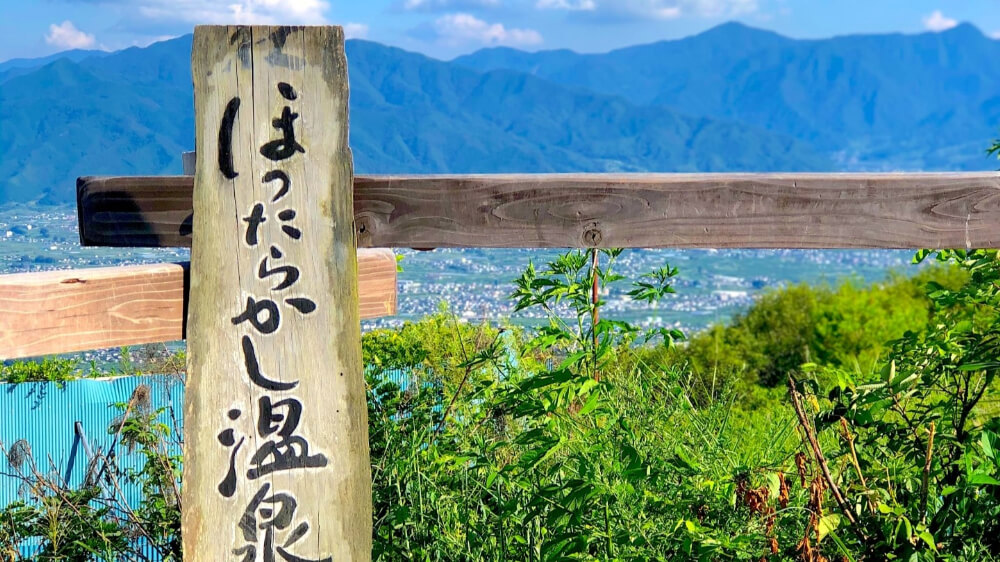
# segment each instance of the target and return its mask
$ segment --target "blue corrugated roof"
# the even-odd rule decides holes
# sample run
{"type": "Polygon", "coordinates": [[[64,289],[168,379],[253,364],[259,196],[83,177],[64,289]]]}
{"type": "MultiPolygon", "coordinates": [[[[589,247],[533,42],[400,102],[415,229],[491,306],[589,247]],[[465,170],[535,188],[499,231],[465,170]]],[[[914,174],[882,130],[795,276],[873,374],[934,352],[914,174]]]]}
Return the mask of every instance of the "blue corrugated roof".
{"type": "MultiPolygon", "coordinates": [[[[166,408],[160,419],[170,427],[181,430],[184,386],[180,378],[173,376],[144,376],[101,379],[81,379],[61,384],[44,382],[12,384],[0,384],[0,410],[3,414],[0,424],[0,440],[8,450],[17,440],[24,439],[29,445],[39,471],[45,473],[56,471],[71,488],[83,484],[89,462],[87,448],[107,454],[115,436],[108,428],[123,411],[113,407],[115,403],[128,402],[137,386],[144,384],[150,388],[150,405],[152,409],[166,408]],[[78,423],[82,431],[82,435],[75,429],[78,423]]],[[[0,507],[19,499],[18,491],[21,483],[16,477],[0,476],[0,507]]],[[[123,473],[131,468],[142,469],[143,457],[129,453],[126,447],[116,446],[115,451],[116,466],[123,473]]],[[[141,489],[123,479],[119,483],[129,504],[134,507],[141,502],[141,489]]],[[[6,459],[0,459],[1,472],[14,473],[6,459]]],[[[180,454],[175,446],[171,454],[180,454]]]]}

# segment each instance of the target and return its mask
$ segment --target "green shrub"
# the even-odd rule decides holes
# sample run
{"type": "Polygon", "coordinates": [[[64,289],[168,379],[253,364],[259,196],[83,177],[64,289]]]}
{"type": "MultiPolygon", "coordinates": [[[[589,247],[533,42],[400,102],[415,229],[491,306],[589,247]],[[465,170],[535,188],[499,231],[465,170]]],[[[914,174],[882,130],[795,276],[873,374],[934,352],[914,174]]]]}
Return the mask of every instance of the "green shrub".
{"type": "Polygon", "coordinates": [[[709,386],[734,385],[741,390],[752,392],[752,386],[781,387],[788,373],[797,373],[801,364],[814,362],[828,365],[869,369],[886,353],[885,343],[900,337],[906,332],[924,328],[930,318],[932,303],[926,296],[923,286],[932,281],[952,288],[962,282],[964,273],[954,268],[938,267],[923,270],[911,278],[894,273],[886,282],[868,286],[860,285],[856,280],[847,280],[835,286],[796,285],[766,292],[745,312],[736,316],[726,325],[714,326],[692,337],[689,343],[672,354],[672,360],[689,368],[709,386]]]}
{"type": "MultiPolygon", "coordinates": [[[[942,266],[868,287],[852,282],[817,288],[795,286],[771,292],[727,326],[716,326],[678,347],[683,335],[673,330],[645,330],[603,315],[602,289],[628,281],[614,271],[620,250],[569,253],[538,269],[530,266],[515,283],[514,309],[538,311],[548,322],[536,331],[460,322],[446,310],[395,330],[375,330],[362,338],[365,362],[383,369],[410,368],[414,380],[403,388],[367,371],[376,560],[682,560],[990,560],[1000,555],[1000,386],[995,375],[1000,366],[1000,268],[995,251],[937,253],[942,266]],[[780,383],[795,379],[786,394],[780,383]]],[[[129,518],[106,511],[109,489],[66,489],[37,470],[20,469],[35,498],[0,510],[0,556],[9,556],[19,539],[36,536],[56,559],[127,558],[130,538],[145,535],[168,557],[179,557],[179,458],[166,455],[167,430],[151,411],[129,404],[114,429],[146,455],[145,469],[121,475],[141,483],[147,499],[129,518]]],[[[632,298],[653,301],[670,295],[677,271],[666,266],[632,282],[632,298]]]]}
{"type": "Polygon", "coordinates": [[[19,440],[7,447],[0,442],[0,450],[9,469],[2,474],[19,482],[22,499],[0,508],[0,556],[4,560],[21,560],[19,546],[26,541],[34,541],[41,548],[32,560],[89,561],[146,560],[146,554],[137,539],[145,539],[164,561],[181,561],[180,506],[180,457],[168,453],[171,445],[178,446],[177,434],[159,420],[162,410],[152,410],[149,403],[149,387],[139,384],[128,402],[111,405],[123,413],[108,428],[124,446],[136,449],[145,459],[140,469],[121,470],[112,451],[104,452],[98,449],[88,465],[84,482],[75,488],[66,484],[55,467],[35,458],[27,441],[19,440]],[[143,496],[138,506],[130,506],[121,488],[125,479],[141,486],[143,496]]]}
{"type": "Polygon", "coordinates": [[[158,374],[182,375],[186,369],[186,353],[182,351],[169,351],[164,344],[149,344],[134,348],[122,347],[116,364],[99,366],[96,362],[90,362],[86,369],[82,368],[80,360],[50,356],[38,359],[20,360],[0,362],[0,383],[54,382],[61,384],[75,379],[117,376],[128,376],[158,374]]]}
{"type": "MultiPolygon", "coordinates": [[[[759,559],[776,548],[790,559],[805,520],[801,510],[775,511],[781,472],[798,443],[789,412],[740,412],[736,395],[719,391],[705,408],[691,401],[691,378],[671,364],[651,362],[647,349],[633,345],[647,340],[669,348],[681,335],[671,330],[646,331],[601,315],[602,302],[593,300],[592,282],[596,272],[599,286],[625,281],[612,270],[619,251],[608,251],[601,256],[606,263],[595,270],[587,253],[568,253],[538,272],[531,266],[518,281],[514,297],[517,309],[532,308],[546,315],[548,324],[528,338],[508,340],[519,348],[516,359],[491,342],[465,354],[462,363],[442,368],[462,370],[465,383],[446,391],[431,359],[417,384],[404,391],[387,383],[371,382],[370,410],[377,560],[565,560],[572,559],[673,560],[759,559]],[[568,320],[555,312],[557,300],[574,313],[568,320]],[[773,497],[763,502],[752,500],[773,487],[773,497]]],[[[635,283],[632,295],[653,300],[670,293],[675,270],[666,267],[635,283]]],[[[797,492],[792,499],[802,505],[805,493],[797,492]]]]}
{"type": "MultiPolygon", "coordinates": [[[[680,334],[660,331],[650,334],[601,315],[601,302],[592,300],[593,269],[586,254],[565,254],[542,271],[529,268],[517,283],[516,308],[538,308],[549,320],[537,333],[509,340],[525,363],[515,364],[494,339],[465,350],[447,345],[464,360],[439,362],[429,351],[418,383],[405,390],[373,380],[370,410],[376,522],[375,552],[377,560],[534,560],[577,559],[654,560],[805,560],[920,559],[985,560],[997,555],[996,451],[997,383],[991,378],[962,379],[963,367],[951,367],[952,378],[928,378],[922,391],[912,390],[903,414],[954,427],[961,414],[961,387],[981,396],[966,421],[967,434],[937,432],[950,469],[939,469],[934,459],[926,493],[921,491],[925,454],[901,415],[894,419],[887,390],[848,373],[889,360],[918,366],[927,334],[956,333],[963,313],[979,331],[966,334],[963,345],[990,341],[997,324],[971,286],[986,290],[995,282],[984,265],[924,270],[911,280],[898,276],[871,288],[848,283],[832,288],[795,287],[770,294],[733,325],[714,328],[713,337],[731,338],[712,350],[770,375],[773,386],[756,384],[759,377],[736,386],[685,369],[677,357],[705,345],[705,335],[697,335],[689,348],[671,346],[680,334]],[[800,422],[776,381],[797,373],[811,374],[794,392],[805,420],[800,422]],[[823,465],[847,500],[846,508],[837,502],[823,465]],[[832,400],[815,392],[821,383],[838,387],[832,400]],[[806,429],[815,437],[816,449],[802,444],[806,429]],[[555,312],[558,300],[571,312],[569,319],[555,312]],[[942,390],[946,380],[967,382],[942,390]],[[650,336],[660,344],[641,345],[650,336]],[[949,298],[951,313],[941,312],[949,298]]],[[[666,267],[633,294],[667,295],[674,272],[666,267]]],[[[612,271],[618,252],[607,252],[597,274],[600,287],[623,280],[612,271]]],[[[986,344],[969,362],[1000,355],[986,344]]],[[[983,366],[966,362],[970,376],[983,366]]],[[[467,329],[495,334],[488,325],[467,329]]],[[[893,373],[888,380],[913,380],[893,373]]]]}
{"type": "Polygon", "coordinates": [[[81,377],[82,373],[78,368],[78,362],[71,360],[48,357],[40,361],[15,361],[5,364],[0,364],[0,383],[51,382],[61,383],[81,377]]]}
{"type": "Polygon", "coordinates": [[[362,349],[363,361],[366,366],[377,369],[404,369],[413,367],[430,369],[440,380],[450,385],[458,385],[465,375],[464,364],[470,356],[480,352],[487,346],[494,342],[502,331],[515,335],[521,333],[520,329],[507,326],[498,327],[485,323],[474,324],[459,321],[443,303],[437,313],[425,317],[415,322],[407,322],[398,329],[378,329],[362,335],[362,349]]]}
{"type": "MultiPolygon", "coordinates": [[[[827,378],[835,381],[826,399],[818,395],[816,415],[803,422],[829,437],[826,455],[837,474],[836,483],[846,500],[840,514],[855,520],[850,533],[861,538],[857,550],[881,558],[932,559],[943,558],[977,560],[1000,556],[1000,419],[997,415],[1000,392],[996,380],[1000,365],[1000,270],[997,251],[937,251],[938,261],[955,265],[966,273],[965,282],[951,288],[931,281],[926,294],[932,305],[932,317],[922,330],[908,331],[891,344],[883,363],[873,371],[858,372],[831,367],[822,368],[827,378]]],[[[818,386],[800,390],[809,397],[818,386]]],[[[929,254],[920,252],[918,260],[929,254]]]]}

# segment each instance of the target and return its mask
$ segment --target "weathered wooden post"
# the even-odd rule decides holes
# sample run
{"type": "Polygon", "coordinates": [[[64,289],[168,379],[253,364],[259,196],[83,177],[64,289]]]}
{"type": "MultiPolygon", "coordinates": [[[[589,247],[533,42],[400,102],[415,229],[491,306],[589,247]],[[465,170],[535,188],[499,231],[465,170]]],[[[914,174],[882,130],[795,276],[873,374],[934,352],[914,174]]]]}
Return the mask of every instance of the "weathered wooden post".
{"type": "Polygon", "coordinates": [[[197,158],[188,332],[189,360],[182,523],[185,560],[205,562],[275,560],[369,560],[371,555],[371,492],[365,393],[361,367],[352,160],[348,142],[348,85],[343,33],[340,27],[208,26],[195,30],[192,60],[195,89],[197,158]]]}

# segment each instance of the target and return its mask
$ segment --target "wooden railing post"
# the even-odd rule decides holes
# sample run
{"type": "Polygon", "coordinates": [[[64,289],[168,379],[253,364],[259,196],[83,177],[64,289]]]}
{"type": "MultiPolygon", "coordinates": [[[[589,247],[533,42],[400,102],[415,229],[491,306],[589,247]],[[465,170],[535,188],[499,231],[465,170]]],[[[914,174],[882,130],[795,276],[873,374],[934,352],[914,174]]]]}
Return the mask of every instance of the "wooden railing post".
{"type": "Polygon", "coordinates": [[[352,161],[348,141],[348,86],[343,34],[341,27],[209,27],[196,28],[192,59],[195,88],[197,153],[188,334],[189,366],[185,413],[185,459],[182,518],[185,561],[268,560],[371,560],[371,490],[365,393],[361,362],[356,250],[352,193],[352,161]]]}

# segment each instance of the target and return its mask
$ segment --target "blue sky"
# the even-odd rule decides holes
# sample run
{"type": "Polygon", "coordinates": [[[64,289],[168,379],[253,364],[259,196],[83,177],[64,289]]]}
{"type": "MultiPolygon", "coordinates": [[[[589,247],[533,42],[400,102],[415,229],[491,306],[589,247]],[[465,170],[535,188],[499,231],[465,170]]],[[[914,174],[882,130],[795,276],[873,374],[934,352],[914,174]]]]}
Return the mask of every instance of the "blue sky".
{"type": "Polygon", "coordinates": [[[487,46],[506,45],[529,50],[567,48],[583,52],[604,51],[623,46],[692,35],[725,21],[735,20],[793,37],[810,38],[857,33],[940,31],[967,21],[1000,40],[1000,0],[0,0],[0,61],[16,57],[36,57],[71,48],[116,50],[188,33],[199,23],[343,24],[350,36],[361,37],[446,59],[487,46]]]}

